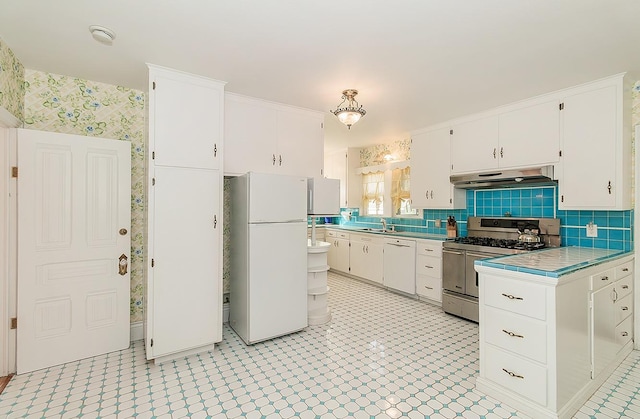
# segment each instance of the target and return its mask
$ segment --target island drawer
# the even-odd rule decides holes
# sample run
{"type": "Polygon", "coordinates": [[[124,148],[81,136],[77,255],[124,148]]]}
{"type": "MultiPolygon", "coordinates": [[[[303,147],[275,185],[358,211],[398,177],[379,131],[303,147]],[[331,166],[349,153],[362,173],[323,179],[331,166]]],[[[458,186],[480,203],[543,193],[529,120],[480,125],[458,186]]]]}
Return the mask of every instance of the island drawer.
{"type": "Polygon", "coordinates": [[[426,275],[435,277],[440,278],[442,277],[442,259],[438,257],[428,256],[423,255],[419,254],[416,259],[416,274],[422,275],[426,275]]]}
{"type": "Polygon", "coordinates": [[[616,343],[620,349],[625,345],[632,339],[633,335],[633,316],[630,316],[627,318],[615,328],[615,335],[616,343]]]}
{"type": "Polygon", "coordinates": [[[546,287],[536,284],[526,283],[526,282],[491,276],[487,276],[483,278],[484,283],[484,304],[501,309],[526,316],[542,320],[546,320],[546,287]]]}
{"type": "Polygon", "coordinates": [[[615,302],[616,312],[616,324],[620,323],[623,320],[630,316],[633,312],[633,294],[629,294],[615,302]]]}
{"type": "Polygon", "coordinates": [[[616,282],[615,287],[616,291],[618,295],[618,300],[632,293],[633,287],[633,276],[628,276],[616,282]]]}
{"type": "Polygon", "coordinates": [[[616,268],[606,270],[591,276],[591,290],[595,291],[600,289],[614,282],[615,278],[616,268]]]}
{"type": "Polygon", "coordinates": [[[545,322],[527,317],[521,316],[486,306],[484,314],[484,331],[486,341],[501,348],[539,362],[545,364],[547,361],[547,327],[545,322]]]}
{"type": "Polygon", "coordinates": [[[485,372],[488,379],[510,391],[515,392],[543,406],[547,405],[547,368],[525,359],[499,349],[491,345],[486,345],[485,362],[485,372]]]}
{"type": "Polygon", "coordinates": [[[616,279],[618,280],[625,277],[630,276],[633,272],[634,265],[634,261],[632,260],[631,260],[620,265],[615,268],[616,270],[616,279]]]}

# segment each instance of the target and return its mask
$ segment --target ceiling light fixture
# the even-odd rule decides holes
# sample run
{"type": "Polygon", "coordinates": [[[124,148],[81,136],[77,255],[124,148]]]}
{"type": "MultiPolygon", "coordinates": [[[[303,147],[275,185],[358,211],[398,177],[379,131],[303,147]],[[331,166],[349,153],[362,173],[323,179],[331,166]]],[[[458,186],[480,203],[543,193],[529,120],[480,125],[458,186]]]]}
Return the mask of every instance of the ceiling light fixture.
{"type": "Polygon", "coordinates": [[[99,42],[106,45],[112,45],[113,41],[116,37],[115,33],[111,30],[105,27],[95,25],[91,25],[89,29],[94,39],[99,42]]]}
{"type": "Polygon", "coordinates": [[[358,94],[358,90],[354,89],[347,89],[342,92],[342,102],[338,105],[336,110],[331,112],[344,124],[350,129],[352,125],[358,122],[362,116],[363,116],[367,113],[358,102],[353,98],[358,94]],[[346,106],[342,106],[346,103],[346,106]]]}

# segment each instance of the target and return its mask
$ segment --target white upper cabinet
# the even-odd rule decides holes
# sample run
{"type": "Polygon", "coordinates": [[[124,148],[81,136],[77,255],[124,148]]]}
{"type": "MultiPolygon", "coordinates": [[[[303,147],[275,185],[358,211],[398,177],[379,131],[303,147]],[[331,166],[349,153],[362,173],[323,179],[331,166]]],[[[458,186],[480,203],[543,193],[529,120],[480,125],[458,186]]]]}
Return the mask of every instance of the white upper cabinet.
{"type": "Polygon", "coordinates": [[[318,177],[324,175],[324,136],[323,129],[324,117],[320,114],[295,109],[287,110],[280,109],[277,113],[277,165],[278,173],[284,173],[312,177],[318,177]]]}
{"type": "Polygon", "coordinates": [[[251,171],[263,173],[271,172],[276,161],[277,127],[277,112],[274,108],[264,107],[261,103],[249,100],[238,96],[227,94],[225,102],[225,174],[241,174],[251,171]]]}
{"type": "Polygon", "coordinates": [[[451,173],[464,173],[481,171],[498,167],[499,157],[498,132],[498,117],[495,115],[491,115],[480,118],[454,124],[452,127],[451,148],[451,173]]]}
{"type": "Polygon", "coordinates": [[[361,175],[357,174],[356,170],[360,165],[360,148],[347,148],[349,149],[329,153],[325,155],[325,167],[324,171],[325,177],[340,180],[340,206],[344,208],[355,208],[360,207],[362,199],[362,180],[361,175]]]}
{"type": "Polygon", "coordinates": [[[559,118],[560,120],[559,104],[557,100],[535,104],[507,112],[499,114],[499,168],[520,168],[528,166],[532,167],[557,163],[559,158],[560,127],[559,118]]]}
{"type": "Polygon", "coordinates": [[[227,93],[225,99],[225,175],[237,175],[252,171],[266,173],[276,173],[312,177],[323,176],[324,115],[320,112],[298,108],[234,94],[227,93]]]}
{"type": "Polygon", "coordinates": [[[221,167],[223,126],[224,90],[225,83],[157,66],[149,65],[152,99],[149,108],[149,116],[154,122],[149,127],[149,137],[151,141],[151,157],[155,165],[164,166],[216,169],[221,167]]]}
{"type": "Polygon", "coordinates": [[[411,179],[410,183],[412,207],[417,208],[444,209],[465,208],[465,190],[455,189],[449,179],[450,174],[451,138],[450,129],[446,127],[431,131],[417,133],[412,135],[411,150],[411,179]]]}
{"type": "Polygon", "coordinates": [[[503,108],[483,117],[453,124],[452,147],[452,173],[462,173],[479,172],[496,169],[524,168],[558,163],[560,129],[558,100],[541,101],[536,99],[503,108]]]}
{"type": "Polygon", "coordinates": [[[619,75],[589,85],[573,94],[568,95],[563,99],[562,122],[562,132],[560,170],[558,175],[559,185],[559,209],[627,210],[631,208],[631,157],[630,86],[625,86],[623,75],[619,75]]]}

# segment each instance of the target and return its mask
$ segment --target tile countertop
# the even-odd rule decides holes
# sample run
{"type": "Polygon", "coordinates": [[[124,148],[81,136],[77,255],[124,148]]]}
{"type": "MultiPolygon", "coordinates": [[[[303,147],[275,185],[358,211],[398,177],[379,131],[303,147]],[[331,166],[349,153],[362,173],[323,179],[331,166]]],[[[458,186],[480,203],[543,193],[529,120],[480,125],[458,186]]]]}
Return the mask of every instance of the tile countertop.
{"type": "Polygon", "coordinates": [[[474,265],[520,272],[554,278],[558,278],[563,275],[569,274],[575,271],[615,259],[624,256],[630,255],[634,253],[620,250],[614,250],[580,247],[560,247],[530,252],[475,261],[474,265]]]}
{"type": "Polygon", "coordinates": [[[388,233],[372,231],[366,230],[360,227],[349,226],[345,226],[333,224],[324,224],[323,226],[328,229],[340,230],[345,231],[356,233],[368,234],[383,235],[389,237],[398,237],[420,239],[433,240],[444,241],[447,239],[446,235],[438,235],[422,233],[412,232],[398,231],[394,233],[388,233]]]}

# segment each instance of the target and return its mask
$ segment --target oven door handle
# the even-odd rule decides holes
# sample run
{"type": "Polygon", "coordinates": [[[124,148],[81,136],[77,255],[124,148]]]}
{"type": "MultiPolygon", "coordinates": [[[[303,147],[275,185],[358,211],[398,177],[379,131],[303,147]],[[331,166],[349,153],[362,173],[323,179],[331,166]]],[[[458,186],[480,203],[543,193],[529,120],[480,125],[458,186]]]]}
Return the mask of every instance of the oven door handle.
{"type": "Polygon", "coordinates": [[[500,256],[504,256],[505,255],[497,254],[478,253],[472,253],[474,252],[467,251],[467,256],[477,257],[486,258],[491,258],[500,256]]]}
{"type": "Polygon", "coordinates": [[[443,249],[443,253],[446,253],[458,255],[464,255],[464,252],[454,251],[447,249],[443,249]]]}

